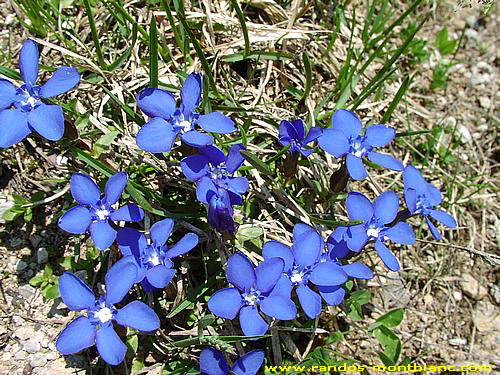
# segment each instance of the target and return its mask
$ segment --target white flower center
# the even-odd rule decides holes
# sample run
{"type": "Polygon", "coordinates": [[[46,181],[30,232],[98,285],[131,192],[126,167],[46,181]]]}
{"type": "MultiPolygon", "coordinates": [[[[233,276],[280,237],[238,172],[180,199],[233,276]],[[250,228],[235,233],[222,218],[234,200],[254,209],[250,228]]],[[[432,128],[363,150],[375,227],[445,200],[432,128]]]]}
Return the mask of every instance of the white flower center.
{"type": "Polygon", "coordinates": [[[103,307],[105,308],[101,308],[99,311],[95,313],[95,317],[99,319],[101,323],[105,323],[112,319],[113,315],[111,310],[107,307],[103,307]]]}
{"type": "Polygon", "coordinates": [[[149,259],[150,262],[155,266],[159,265],[160,263],[160,259],[157,253],[155,252],[154,252],[149,259]]]}
{"type": "Polygon", "coordinates": [[[179,126],[183,128],[185,130],[186,130],[191,127],[191,121],[187,120],[182,120],[179,124],[179,126]]]}
{"type": "Polygon", "coordinates": [[[290,278],[290,281],[293,283],[299,283],[303,281],[303,274],[299,272],[293,272],[290,278]]]}
{"type": "Polygon", "coordinates": [[[32,96],[28,96],[25,101],[22,102],[22,106],[29,105],[32,107],[36,106],[37,100],[36,98],[32,96]]]}
{"type": "Polygon", "coordinates": [[[106,209],[98,209],[100,210],[96,210],[95,212],[97,216],[100,220],[105,220],[109,215],[110,214],[108,210],[106,209]]]}
{"type": "Polygon", "coordinates": [[[254,304],[258,301],[258,297],[254,294],[245,294],[244,297],[245,302],[249,303],[247,304],[250,305],[256,305],[254,304]]]}
{"type": "Polygon", "coordinates": [[[357,141],[352,145],[353,151],[354,149],[353,155],[357,157],[361,157],[366,153],[366,149],[362,147],[362,146],[361,142],[357,141]]]}
{"type": "Polygon", "coordinates": [[[378,228],[369,228],[366,233],[367,233],[367,236],[370,237],[378,238],[380,231],[380,229],[378,228]]]}

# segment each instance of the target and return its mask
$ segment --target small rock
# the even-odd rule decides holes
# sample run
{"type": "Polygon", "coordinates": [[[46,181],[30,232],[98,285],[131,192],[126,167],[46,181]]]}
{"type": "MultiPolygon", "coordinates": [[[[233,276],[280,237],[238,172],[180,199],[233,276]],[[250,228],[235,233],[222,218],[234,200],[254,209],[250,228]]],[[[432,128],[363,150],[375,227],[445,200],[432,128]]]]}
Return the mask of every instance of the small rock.
{"type": "Polygon", "coordinates": [[[48,353],[47,356],[47,360],[51,361],[56,359],[57,357],[57,356],[56,352],[50,352],[52,353],[48,353]]]}
{"type": "Polygon", "coordinates": [[[485,96],[481,96],[483,97],[479,97],[479,102],[481,107],[486,109],[491,107],[491,99],[485,96]]]}
{"type": "Polygon", "coordinates": [[[4,352],[2,356],[2,361],[7,362],[9,362],[11,360],[12,356],[13,355],[9,352],[4,352]]]}
{"type": "Polygon", "coordinates": [[[460,125],[457,130],[462,141],[462,142],[467,143],[472,141],[472,135],[467,127],[463,125],[460,125]]]}
{"type": "Polygon", "coordinates": [[[452,338],[448,341],[451,346],[465,346],[467,344],[467,340],[462,338],[452,338]]]}
{"type": "Polygon", "coordinates": [[[470,39],[478,40],[479,38],[479,34],[476,30],[472,29],[466,29],[465,34],[465,36],[469,38],[470,39]]]}
{"type": "Polygon", "coordinates": [[[41,350],[41,346],[38,342],[32,341],[27,341],[29,342],[25,342],[23,346],[24,351],[28,352],[29,353],[37,353],[41,350]]]}
{"type": "Polygon", "coordinates": [[[32,234],[29,239],[32,245],[32,246],[36,248],[40,243],[42,239],[42,237],[36,234],[32,234]]]}
{"type": "Polygon", "coordinates": [[[494,305],[487,301],[479,301],[474,309],[474,313],[472,317],[474,323],[479,332],[486,333],[500,330],[500,315],[494,305]]]}
{"type": "Polygon", "coordinates": [[[56,347],[54,343],[50,342],[48,346],[49,346],[49,348],[51,351],[55,351],[56,349],[56,347]]]}
{"type": "Polygon", "coordinates": [[[22,340],[27,340],[31,338],[32,334],[33,333],[31,328],[29,327],[19,327],[15,332],[15,336],[22,340]]]}
{"type": "Polygon", "coordinates": [[[499,305],[500,305],[500,287],[494,284],[493,283],[490,287],[490,294],[493,298],[496,304],[499,305]]]}
{"type": "Polygon", "coordinates": [[[45,338],[41,340],[40,343],[41,347],[46,348],[49,346],[49,340],[46,338],[45,338]]]}
{"type": "Polygon", "coordinates": [[[466,21],[469,26],[469,27],[474,28],[477,23],[478,20],[476,16],[472,15],[467,17],[466,21]]]}
{"type": "Polygon", "coordinates": [[[27,358],[27,354],[23,351],[21,350],[17,352],[14,356],[15,359],[19,361],[20,360],[25,360],[27,358]]]}
{"type": "Polygon", "coordinates": [[[42,247],[37,250],[37,260],[38,264],[42,264],[47,262],[48,260],[48,251],[46,250],[47,249],[42,247]]]}
{"type": "Polygon", "coordinates": [[[37,264],[33,262],[29,264],[30,269],[34,270],[35,268],[36,270],[37,264]]]}
{"type": "Polygon", "coordinates": [[[454,291],[452,294],[453,297],[455,301],[459,301],[462,300],[462,293],[459,291],[454,291]]]}
{"type": "Polygon", "coordinates": [[[16,271],[19,273],[23,272],[28,266],[28,265],[25,261],[21,260],[17,263],[16,267],[16,271]]]}
{"type": "Polygon", "coordinates": [[[31,286],[27,284],[19,287],[18,290],[19,294],[26,299],[30,299],[34,296],[35,292],[35,289],[31,286]]]}
{"type": "Polygon", "coordinates": [[[22,255],[20,256],[24,256],[28,257],[31,256],[31,249],[28,247],[24,247],[18,251],[18,254],[22,255]]]}
{"type": "Polygon", "coordinates": [[[41,353],[37,353],[31,356],[30,357],[30,364],[32,368],[40,367],[44,366],[47,362],[47,359],[46,354],[41,353]]]}
{"type": "Polygon", "coordinates": [[[461,282],[460,280],[460,285],[464,293],[468,296],[477,300],[484,298],[487,294],[487,290],[484,286],[480,285],[478,281],[470,274],[463,274],[461,282]]]}
{"type": "Polygon", "coordinates": [[[3,220],[3,215],[6,211],[14,206],[14,202],[12,201],[7,201],[5,202],[1,202],[0,205],[0,224],[4,224],[5,222],[5,220],[3,220]]]}

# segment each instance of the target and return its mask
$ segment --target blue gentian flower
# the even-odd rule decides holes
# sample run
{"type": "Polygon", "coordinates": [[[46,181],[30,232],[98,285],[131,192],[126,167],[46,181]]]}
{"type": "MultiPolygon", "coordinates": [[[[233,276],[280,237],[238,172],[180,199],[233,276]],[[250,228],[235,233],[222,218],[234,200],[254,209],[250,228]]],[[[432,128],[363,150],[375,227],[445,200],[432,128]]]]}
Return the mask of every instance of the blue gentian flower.
{"type": "Polygon", "coordinates": [[[267,315],[282,320],[293,320],[297,313],[296,306],[289,297],[278,293],[271,295],[283,272],[284,263],[282,259],[276,258],[266,260],[254,268],[250,261],[242,253],[237,253],[230,256],[227,263],[226,274],[227,279],[234,287],[219,290],[208,300],[208,308],[213,314],[226,319],[234,319],[238,314],[241,328],[244,334],[248,336],[257,336],[264,335],[269,327],[268,323],[262,318],[257,307],[267,315]]]}
{"type": "Polygon", "coordinates": [[[398,271],[400,267],[398,260],[386,246],[384,243],[387,238],[396,243],[410,245],[414,244],[416,241],[414,234],[409,225],[403,222],[397,222],[394,226],[389,226],[395,219],[398,213],[399,201],[397,194],[392,191],[386,191],[378,196],[372,204],[369,199],[362,194],[357,192],[349,193],[346,202],[347,209],[350,220],[355,221],[360,221],[363,223],[357,225],[346,227],[338,227],[336,230],[336,237],[345,239],[348,248],[353,251],[358,252],[370,241],[375,241],[375,248],[378,254],[388,269],[392,271],[398,271]]]}
{"type": "Polygon", "coordinates": [[[378,125],[367,127],[362,136],[362,125],[359,119],[353,112],[341,109],[336,111],[332,117],[332,127],[327,129],[323,129],[323,133],[318,139],[318,144],[322,149],[338,158],[342,157],[346,155],[346,163],[349,174],[354,180],[363,180],[368,176],[362,160],[365,156],[372,162],[386,168],[397,171],[402,171],[403,167],[402,163],[391,156],[374,151],[375,148],[385,146],[393,140],[396,134],[395,130],[385,125],[378,125]]]}
{"type": "Polygon", "coordinates": [[[236,227],[234,219],[234,212],[230,195],[230,193],[224,189],[218,189],[215,191],[210,190],[207,194],[208,206],[208,223],[214,228],[222,232],[235,233],[236,231],[236,227]]]}
{"type": "Polygon", "coordinates": [[[435,210],[434,207],[440,204],[442,200],[441,192],[434,186],[426,181],[418,170],[412,166],[407,166],[403,172],[404,186],[404,196],[408,209],[412,215],[419,215],[424,217],[434,238],[439,241],[442,237],[438,230],[430,219],[432,218],[450,228],[457,228],[457,221],[449,214],[441,210],[435,210]]]}
{"type": "Polygon", "coordinates": [[[58,68],[50,79],[41,86],[36,85],[38,73],[38,63],[39,53],[37,44],[31,40],[27,40],[22,47],[19,59],[19,68],[24,84],[17,88],[8,80],[0,79],[0,148],[9,147],[20,142],[34,130],[46,139],[54,141],[59,140],[64,134],[64,118],[62,106],[45,104],[42,100],[54,97],[67,92],[80,82],[80,75],[76,69],[68,67],[58,68]]]}
{"type": "Polygon", "coordinates": [[[184,236],[175,244],[170,247],[166,244],[172,232],[174,224],[173,219],[167,218],[152,225],[150,229],[150,236],[152,240],[148,241],[145,235],[135,229],[126,227],[119,229],[117,237],[117,242],[121,251],[124,256],[128,256],[132,255],[137,265],[139,270],[136,281],[137,283],[141,282],[146,291],[151,291],[165,288],[174,276],[176,272],[174,265],[171,259],[177,257],[186,253],[193,249],[198,243],[198,236],[194,233],[189,233],[184,236]]]}
{"type": "Polygon", "coordinates": [[[143,209],[134,204],[128,204],[118,208],[117,209],[116,204],[126,186],[129,177],[124,173],[119,173],[110,177],[106,184],[104,196],[101,199],[101,191],[94,181],[88,176],[81,173],[76,173],[72,175],[70,182],[70,190],[73,197],[79,204],[63,214],[58,223],[59,227],[67,232],[77,234],[86,233],[90,228],[90,233],[96,247],[101,250],[107,249],[115,241],[117,232],[110,224],[111,221],[116,221],[137,222],[142,220],[144,216],[143,209]]]}
{"type": "Polygon", "coordinates": [[[93,292],[82,280],[72,273],[66,271],[59,279],[59,289],[62,300],[70,310],[75,311],[86,310],[87,314],[78,317],[68,324],[60,334],[56,342],[56,347],[59,352],[66,355],[76,353],[95,344],[99,353],[103,360],[112,365],[117,365],[122,362],[127,351],[127,347],[120,339],[113,327],[113,321],[122,326],[129,327],[142,332],[150,332],[159,328],[160,321],[157,315],[150,307],[139,301],[133,301],[121,308],[115,307],[126,295],[135,282],[138,270],[134,263],[127,258],[123,258],[109,269],[105,277],[106,295],[96,298],[93,292]]]}
{"type": "Polygon", "coordinates": [[[199,106],[202,90],[202,84],[201,75],[197,73],[192,73],[186,79],[180,93],[182,101],[181,107],[176,107],[176,101],[172,93],[159,89],[147,88],[140,93],[137,98],[138,108],[152,119],[141,127],[136,140],[139,147],[145,151],[157,153],[170,151],[176,138],[180,133],[182,142],[192,146],[199,147],[212,144],[214,140],[212,136],[196,130],[197,126],[209,133],[228,134],[236,131],[235,124],[230,118],[219,112],[213,112],[203,115],[195,113],[195,109],[199,106]]]}
{"type": "Polygon", "coordinates": [[[231,374],[240,375],[256,375],[262,364],[265,358],[265,352],[262,350],[255,350],[247,353],[236,361],[230,369],[227,361],[221,352],[214,348],[205,348],[200,354],[200,369],[202,374],[213,375],[227,375],[231,374]]]}
{"type": "Polygon", "coordinates": [[[312,154],[313,150],[312,148],[305,148],[306,145],[316,140],[321,134],[323,130],[319,127],[312,127],[306,135],[305,126],[303,119],[298,119],[293,121],[282,120],[279,126],[279,142],[283,147],[290,146],[289,151],[292,153],[297,152],[306,157],[312,154]]]}

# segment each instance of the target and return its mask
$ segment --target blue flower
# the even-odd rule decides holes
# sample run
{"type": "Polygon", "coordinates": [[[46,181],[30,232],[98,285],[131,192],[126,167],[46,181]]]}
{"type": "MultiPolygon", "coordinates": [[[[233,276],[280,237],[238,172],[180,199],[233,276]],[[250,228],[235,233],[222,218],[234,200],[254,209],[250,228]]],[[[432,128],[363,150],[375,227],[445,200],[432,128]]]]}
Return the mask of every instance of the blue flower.
{"type": "Polygon", "coordinates": [[[408,209],[412,215],[419,215],[424,217],[435,240],[441,240],[441,235],[436,227],[430,219],[432,218],[450,228],[457,228],[457,221],[449,214],[441,210],[435,210],[434,207],[440,204],[442,200],[441,192],[434,186],[426,181],[418,170],[412,166],[407,166],[403,172],[404,186],[404,196],[408,209]]]}
{"type": "Polygon", "coordinates": [[[147,240],[146,236],[135,229],[126,227],[119,229],[117,237],[117,242],[121,251],[124,256],[128,256],[132,255],[139,269],[136,281],[137,283],[141,282],[146,291],[152,291],[165,288],[174,276],[176,272],[174,265],[171,259],[177,257],[186,253],[193,249],[198,243],[198,236],[194,233],[189,233],[184,236],[174,245],[169,248],[167,242],[171,234],[174,224],[173,219],[168,218],[151,225],[150,232],[151,241],[147,240]]]}
{"type": "Polygon", "coordinates": [[[244,334],[248,336],[257,336],[264,335],[269,327],[268,323],[262,318],[257,307],[260,306],[260,310],[269,316],[282,320],[293,320],[297,313],[296,306],[289,297],[278,293],[271,294],[283,272],[284,263],[282,259],[276,258],[266,260],[254,268],[250,261],[239,252],[229,257],[226,270],[227,279],[234,287],[219,290],[208,300],[208,308],[213,314],[226,319],[233,319],[239,315],[240,326],[244,334]]]}
{"type": "Polygon", "coordinates": [[[289,151],[292,153],[297,152],[306,157],[310,155],[313,151],[313,149],[305,148],[306,145],[316,140],[321,134],[323,130],[319,127],[315,127],[311,128],[306,137],[305,130],[305,125],[303,119],[298,119],[290,122],[286,120],[281,121],[279,128],[279,141],[282,146],[290,146],[289,151]]]}
{"type": "Polygon", "coordinates": [[[72,273],[66,271],[59,279],[59,289],[62,300],[72,312],[85,310],[87,314],[78,317],[68,324],[59,335],[56,342],[56,347],[59,352],[66,355],[76,353],[95,344],[99,353],[103,360],[112,365],[116,365],[122,362],[127,351],[127,347],[121,340],[113,328],[113,321],[122,326],[129,327],[142,332],[150,332],[159,328],[160,320],[152,309],[140,301],[133,301],[121,308],[116,308],[115,305],[122,301],[134,283],[137,275],[137,268],[134,263],[127,258],[123,258],[109,269],[105,277],[106,295],[96,298],[93,292],[82,280],[72,273]]]}
{"type": "Polygon", "coordinates": [[[157,153],[170,151],[177,136],[181,133],[181,140],[188,145],[199,147],[212,144],[214,140],[212,136],[196,130],[197,125],[207,132],[222,134],[228,134],[236,131],[235,124],[231,119],[219,112],[213,112],[203,115],[198,114],[194,112],[199,105],[202,92],[201,74],[191,73],[186,79],[180,93],[182,101],[181,107],[176,107],[176,101],[173,95],[166,91],[159,89],[147,88],[140,93],[137,98],[138,107],[148,116],[153,118],[141,127],[136,140],[139,147],[145,151],[157,153]]]}
{"type": "Polygon", "coordinates": [[[208,196],[208,223],[214,228],[222,232],[235,233],[236,231],[236,227],[234,219],[234,213],[229,192],[223,189],[218,189],[215,191],[210,190],[208,196]]]}
{"type": "Polygon", "coordinates": [[[222,353],[214,348],[205,348],[200,354],[200,369],[203,374],[212,375],[227,375],[231,374],[240,375],[256,375],[262,364],[265,358],[265,352],[262,350],[255,350],[247,353],[236,361],[231,368],[229,366],[222,353]]]}
{"type": "Polygon", "coordinates": [[[128,181],[128,176],[124,173],[118,173],[109,178],[106,184],[104,196],[101,199],[101,191],[94,181],[88,176],[81,173],[76,173],[72,175],[70,182],[70,190],[73,197],[79,204],[69,210],[60,218],[58,223],[59,227],[67,232],[77,234],[86,233],[90,228],[90,233],[96,247],[101,250],[104,250],[111,246],[115,240],[117,231],[110,225],[110,221],[116,221],[137,222],[142,220],[144,216],[144,212],[141,208],[134,204],[128,204],[118,208],[117,209],[116,205],[128,181]]]}
{"type": "Polygon", "coordinates": [[[358,252],[363,248],[368,241],[375,241],[375,248],[378,254],[388,269],[395,271],[400,269],[398,260],[386,246],[384,242],[387,238],[396,243],[410,245],[416,242],[415,236],[409,225],[403,222],[398,222],[392,226],[389,226],[395,219],[398,213],[399,203],[399,197],[392,191],[386,191],[378,196],[373,203],[361,193],[349,193],[346,202],[347,210],[350,220],[363,222],[357,225],[346,227],[338,227],[335,232],[335,237],[344,239],[348,248],[353,251],[358,252]]]}
{"type": "Polygon", "coordinates": [[[37,44],[31,40],[27,40],[22,47],[19,59],[19,68],[24,84],[17,88],[8,80],[0,79],[0,148],[9,147],[20,142],[34,130],[46,139],[54,141],[59,140],[64,134],[64,118],[62,106],[45,104],[42,100],[60,95],[68,91],[80,82],[80,75],[76,69],[68,67],[58,68],[50,79],[43,86],[36,85],[38,73],[38,63],[39,53],[37,44]]]}
{"type": "Polygon", "coordinates": [[[402,163],[391,156],[373,151],[375,148],[385,146],[391,142],[396,134],[395,130],[385,125],[378,125],[367,127],[362,136],[362,124],[356,115],[352,112],[345,110],[337,110],[332,117],[332,128],[324,129],[322,134],[318,139],[318,145],[325,151],[339,158],[346,155],[346,162],[349,175],[355,180],[363,180],[368,176],[362,160],[366,156],[372,162],[386,168],[397,171],[402,171],[403,167],[402,163]]]}

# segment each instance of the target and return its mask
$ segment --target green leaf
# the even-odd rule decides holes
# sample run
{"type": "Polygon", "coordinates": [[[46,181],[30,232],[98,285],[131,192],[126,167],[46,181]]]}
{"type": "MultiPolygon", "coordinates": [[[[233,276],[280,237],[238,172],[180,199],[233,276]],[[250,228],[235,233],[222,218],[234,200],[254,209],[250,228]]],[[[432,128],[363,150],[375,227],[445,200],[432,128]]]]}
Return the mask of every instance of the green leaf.
{"type": "Polygon", "coordinates": [[[37,287],[42,283],[44,279],[43,276],[34,276],[29,280],[29,284],[35,287],[37,287]]]}
{"type": "Polygon", "coordinates": [[[221,60],[225,62],[236,62],[241,61],[247,59],[260,60],[258,61],[267,60],[274,60],[276,61],[289,60],[293,58],[293,55],[288,53],[283,52],[265,51],[253,51],[247,55],[244,53],[237,53],[225,55],[221,57],[221,60]]]}
{"type": "Polygon", "coordinates": [[[58,285],[50,285],[50,283],[47,287],[42,290],[42,294],[46,299],[53,300],[59,297],[59,292],[58,285]]]}
{"type": "Polygon", "coordinates": [[[404,310],[400,308],[390,311],[379,318],[368,328],[369,331],[373,330],[383,325],[389,328],[392,328],[398,326],[402,321],[404,317],[404,310]]]}
{"type": "Polygon", "coordinates": [[[449,36],[447,27],[444,27],[443,29],[439,31],[436,37],[436,46],[439,50],[442,55],[452,54],[455,49],[457,42],[457,41],[449,39],[449,36]]]}
{"type": "Polygon", "coordinates": [[[274,174],[269,168],[265,162],[264,162],[254,154],[248,151],[240,151],[241,155],[256,169],[260,172],[269,176],[273,176],[274,174]]]}
{"type": "Polygon", "coordinates": [[[128,336],[126,343],[128,348],[130,352],[134,354],[137,353],[139,338],[138,340],[138,335],[135,334],[129,337],[128,336]]]}
{"type": "Polygon", "coordinates": [[[158,40],[156,19],[153,13],[151,16],[149,41],[150,53],[149,69],[150,77],[150,88],[158,88],[158,40]]]}
{"type": "Polygon", "coordinates": [[[244,227],[239,229],[236,235],[236,237],[239,241],[244,242],[249,240],[256,239],[260,237],[264,234],[264,230],[260,227],[254,226],[250,227],[244,227]]]}
{"type": "Polygon", "coordinates": [[[204,336],[203,333],[204,329],[208,326],[214,323],[216,320],[215,316],[211,314],[204,316],[199,320],[198,325],[198,337],[200,337],[204,336]]]}
{"type": "Polygon", "coordinates": [[[391,361],[395,365],[398,361],[398,359],[401,352],[401,344],[399,338],[390,329],[383,325],[373,330],[372,335],[377,339],[380,344],[384,349],[383,356],[388,357],[384,359],[391,361]]]}

